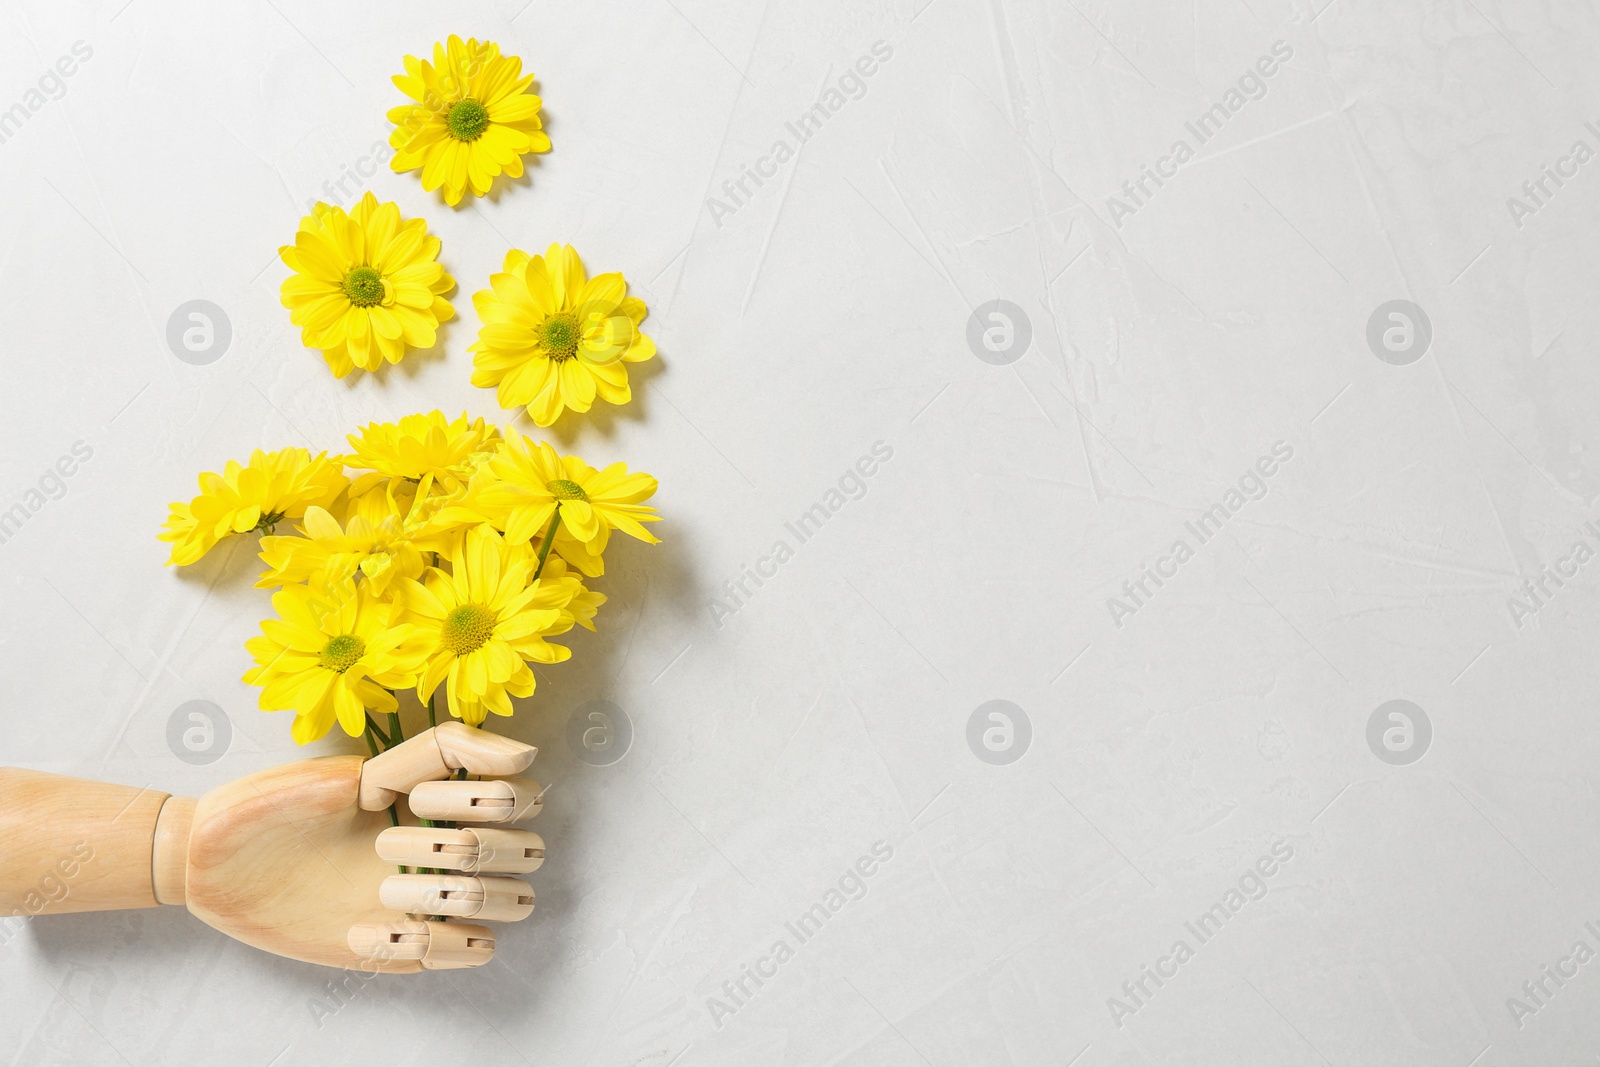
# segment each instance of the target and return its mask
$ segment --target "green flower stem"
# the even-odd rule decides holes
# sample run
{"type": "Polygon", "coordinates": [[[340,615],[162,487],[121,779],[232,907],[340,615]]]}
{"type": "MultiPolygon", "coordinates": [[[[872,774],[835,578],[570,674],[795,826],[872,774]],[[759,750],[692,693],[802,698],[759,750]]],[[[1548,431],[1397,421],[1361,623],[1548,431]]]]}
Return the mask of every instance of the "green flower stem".
{"type": "Polygon", "coordinates": [[[372,755],[376,756],[378,752],[374,740],[381,741],[383,750],[392,747],[389,737],[378,727],[370,715],[366,715],[367,732],[363,735],[368,738],[369,744],[373,749],[372,755]]]}
{"type": "Polygon", "coordinates": [[[538,556],[538,564],[531,580],[538,580],[541,574],[552,546],[554,537],[560,522],[560,509],[559,504],[555,510],[550,523],[545,532],[543,541],[538,556]]]}
{"type": "MultiPolygon", "coordinates": [[[[392,747],[399,744],[405,740],[398,711],[389,712],[389,736],[392,747]]],[[[397,813],[397,805],[390,805],[389,812],[392,826],[399,826],[400,822],[397,813]]],[[[402,865],[399,869],[401,874],[409,873],[409,867],[402,865]]]]}
{"type": "Polygon", "coordinates": [[[430,728],[436,728],[438,724],[436,716],[436,704],[437,690],[430,695],[428,705],[430,728]]]}

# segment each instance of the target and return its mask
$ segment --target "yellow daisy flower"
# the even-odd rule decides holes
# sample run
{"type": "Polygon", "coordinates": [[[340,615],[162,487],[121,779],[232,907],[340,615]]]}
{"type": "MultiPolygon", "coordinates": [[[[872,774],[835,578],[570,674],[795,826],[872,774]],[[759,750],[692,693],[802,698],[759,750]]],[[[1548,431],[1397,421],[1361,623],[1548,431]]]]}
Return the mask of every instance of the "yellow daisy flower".
{"type": "Polygon", "coordinates": [[[401,620],[415,629],[407,651],[418,657],[418,697],[426,703],[443,683],[450,713],[470,724],[481,724],[489,711],[506,717],[513,713],[510,698],[531,696],[537,681],[527,662],[553,663],[569,659],[571,650],[544,639],[570,630],[577,618],[568,608],[582,586],[573,578],[532,580],[536,563],[527,546],[510,545],[489,526],[479,525],[466,533],[450,572],[432,567],[423,581],[401,580],[395,593],[401,620]]]}
{"type": "Polygon", "coordinates": [[[513,249],[506,254],[502,272],[491,276],[491,288],[473,294],[482,324],[474,351],[473,385],[495,388],[502,408],[525,407],[537,426],[550,426],[566,408],[586,413],[597,398],[617,405],[632,400],[625,363],[646,361],[656,354],[655,344],[638,329],[648,310],[642,300],[628,296],[625,278],[615,271],[588,279],[582,262],[574,248],[553,243],[542,257],[513,249]]]}
{"type": "Polygon", "coordinates": [[[593,621],[599,609],[609,598],[604,594],[587,589],[578,578],[569,576],[567,563],[556,555],[550,555],[545,562],[540,579],[553,582],[568,578],[577,583],[576,592],[565,610],[572,615],[576,624],[592,632],[597,632],[593,621]]]}
{"type": "Polygon", "coordinates": [[[660,541],[641,524],[661,519],[653,507],[641,503],[657,491],[657,479],[642,472],[629,473],[620,461],[599,472],[576,456],[559,457],[552,446],[513,432],[489,459],[460,502],[442,511],[441,522],[473,517],[504,530],[507,542],[524,545],[534,538],[547,536],[559,516],[559,528],[552,543],[554,550],[591,577],[604,572],[601,557],[613,528],[652,545],[660,541]]]}
{"type": "MultiPolygon", "coordinates": [[[[469,419],[465,413],[452,421],[436,410],[428,413],[405,416],[396,423],[372,423],[346,438],[355,452],[344,460],[353,469],[374,471],[377,476],[436,482],[446,490],[457,488],[472,467],[471,460],[475,453],[493,449],[500,439],[499,429],[481,419],[469,419]]],[[[357,481],[358,492],[373,481],[372,476],[364,476],[357,481]]]]}
{"type": "Polygon", "coordinates": [[[329,507],[349,484],[339,462],[321,453],[314,457],[304,448],[291,448],[269,453],[254,450],[247,466],[230,459],[222,473],[206,472],[198,476],[201,493],[186,503],[172,502],[160,540],[174,543],[168,564],[187,565],[196,562],[228,534],[260,530],[270,534],[281,520],[302,518],[311,506],[329,507]]]}
{"type": "Polygon", "coordinates": [[[295,272],[281,284],[281,303],[291,310],[291,321],[302,329],[303,344],[321,350],[335,377],[343,378],[357,367],[369,371],[400,360],[408,348],[426,349],[435,345],[437,326],[455,315],[451,303],[443,298],[456,283],[437,261],[440,239],[427,235],[427,223],[421,219],[403,220],[395,203],[381,203],[368,191],[351,212],[319,202],[301,221],[294,245],[279,248],[280,258],[295,272]]]}
{"type": "Polygon", "coordinates": [[[241,680],[264,687],[258,702],[263,711],[290,710],[297,712],[291,734],[300,745],[324,737],[336,720],[349,736],[359,736],[366,728],[366,708],[388,713],[397,710],[397,701],[389,689],[414,685],[416,674],[395,651],[409,635],[408,627],[391,625],[392,605],[380,602],[368,586],[358,588],[349,580],[320,587],[290,585],[271,598],[278,617],[261,622],[263,634],[245,643],[257,664],[241,680]]]}
{"type": "MultiPolygon", "coordinates": [[[[597,539],[598,545],[579,539],[563,526],[558,525],[549,558],[562,558],[587,577],[601,577],[604,573],[603,551],[609,537],[597,539]]],[[[542,549],[542,538],[539,544],[542,549]]]]}
{"type": "Polygon", "coordinates": [[[353,577],[358,569],[380,597],[396,577],[419,578],[425,567],[422,551],[413,543],[406,522],[405,502],[395,498],[392,484],[371,491],[353,501],[347,521],[343,526],[324,507],[307,508],[298,536],[270,536],[262,538],[260,556],[269,568],[256,583],[257,588],[270,588],[315,579],[337,582],[353,577]]]}
{"type": "Polygon", "coordinates": [[[422,187],[427,191],[442,188],[446,203],[457,206],[468,189],[476,196],[483,196],[502,172],[515,179],[524,173],[522,154],[548,152],[551,145],[540,120],[541,98],[528,92],[534,81],[533,73],[523,74],[520,57],[502,55],[497,43],[450,36],[446,43],[435,43],[432,62],[407,55],[404,60],[406,74],[393,76],[393,83],[415,103],[393,107],[386,116],[397,126],[388,140],[396,152],[390,167],[398,173],[421,168],[422,187]]]}

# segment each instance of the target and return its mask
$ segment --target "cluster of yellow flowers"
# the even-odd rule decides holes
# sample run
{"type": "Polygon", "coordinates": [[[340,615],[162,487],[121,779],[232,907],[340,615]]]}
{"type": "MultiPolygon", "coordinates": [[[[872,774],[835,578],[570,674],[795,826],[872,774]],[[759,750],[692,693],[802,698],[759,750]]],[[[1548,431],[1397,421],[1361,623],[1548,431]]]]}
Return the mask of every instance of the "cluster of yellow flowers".
{"type": "MultiPolygon", "coordinates": [[[[377,750],[403,741],[396,692],[413,688],[436,725],[441,688],[449,713],[472,725],[513,712],[511,698],[532,696],[537,681],[529,664],[565,661],[571,650],[548,640],[592,622],[605,597],[584,584],[604,572],[603,555],[613,529],[652,544],[654,478],[617,463],[600,470],[517,432],[435,412],[369,425],[348,439],[354,452],[337,456],[291,447],[199,475],[199,495],[172,505],[161,539],[172,543],[170,564],[191,565],[232,535],[260,533],[261,587],[272,589],[275,614],[246,645],[256,664],[243,680],[261,687],[261,709],[295,711],[293,737],[302,744],[323,737],[336,723],[377,750]],[[387,732],[372,717],[388,715],[387,732]]],[[[600,400],[622,405],[632,398],[625,364],[653,358],[656,346],[639,328],[648,311],[618,272],[590,277],[574,248],[552,243],[542,257],[513,249],[474,300],[481,324],[474,352],[473,385],[496,388],[502,408],[523,408],[541,428],[600,400]]],[[[279,256],[291,270],[280,295],[306,346],[320,350],[336,377],[399,362],[408,350],[432,348],[455,309],[447,298],[457,283],[437,260],[441,245],[425,223],[367,192],[351,210],[318,202],[279,256]]],[[[423,188],[457,206],[467,191],[483,197],[499,175],[522,176],[524,153],[549,151],[531,74],[492,43],[453,36],[433,48],[432,62],[409,55],[394,83],[413,102],[390,110],[394,172],[420,170],[423,188]]]]}
{"type": "MultiPolygon", "coordinates": [[[[628,296],[624,275],[613,272],[590,277],[575,249],[553,243],[542,256],[511,249],[502,268],[473,299],[481,321],[474,359],[473,385],[495,388],[502,408],[524,408],[538,426],[550,426],[566,410],[587,413],[596,399],[622,405],[632,398],[625,364],[653,358],[656,346],[639,328],[648,311],[642,300],[628,296]]],[[[318,202],[300,223],[294,244],[280,248],[280,257],[294,273],[282,283],[281,298],[307,347],[320,350],[335,377],[400,361],[408,350],[432,348],[439,325],[456,314],[448,298],[456,283],[437,260],[441,241],[428,235],[425,220],[403,218],[396,203],[380,203],[370,191],[350,210],[318,202]]],[[[447,204],[458,205],[467,190],[483,197],[500,174],[522,176],[522,155],[551,148],[538,116],[542,105],[517,57],[503,56],[496,44],[453,36],[434,48],[432,62],[408,56],[394,84],[414,102],[390,110],[393,171],[420,170],[424,190],[441,189],[447,204]]]]}
{"type": "Polygon", "coordinates": [[[443,688],[449,713],[471,724],[512,712],[511,697],[528,697],[536,687],[530,663],[554,663],[570,658],[569,648],[548,641],[578,625],[593,630],[595,613],[607,598],[584,583],[604,573],[603,554],[613,529],[650,543],[659,542],[644,525],[661,517],[646,502],[658,487],[654,478],[617,463],[600,470],[512,430],[435,411],[368,426],[348,438],[353,453],[332,456],[295,448],[252,454],[249,463],[199,475],[200,493],[187,503],[173,503],[161,540],[172,542],[170,564],[192,564],[228,536],[259,531],[263,572],[256,586],[272,589],[275,614],[246,645],[256,664],[243,680],[262,687],[261,709],[295,711],[293,735],[299,744],[321,738],[334,724],[385,749],[401,739],[396,691],[413,688],[436,723],[436,694],[443,688]],[[368,712],[390,716],[386,732],[368,712]]]}

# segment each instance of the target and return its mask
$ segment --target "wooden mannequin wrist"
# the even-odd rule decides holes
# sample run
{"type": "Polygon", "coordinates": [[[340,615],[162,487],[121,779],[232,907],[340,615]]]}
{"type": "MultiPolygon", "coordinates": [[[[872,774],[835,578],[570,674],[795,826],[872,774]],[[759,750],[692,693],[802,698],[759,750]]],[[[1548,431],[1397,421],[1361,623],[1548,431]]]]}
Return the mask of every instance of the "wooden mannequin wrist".
{"type": "Polygon", "coordinates": [[[169,796],[160,809],[154,831],[151,862],[153,895],[161,905],[182,905],[186,903],[186,879],[189,839],[198,800],[189,797],[169,796]]]}
{"type": "Polygon", "coordinates": [[[111,784],[15,768],[0,768],[0,914],[18,916],[148,907],[184,901],[183,867],[195,801],[147,788],[111,784]],[[159,862],[161,893],[157,892],[159,862]]]}

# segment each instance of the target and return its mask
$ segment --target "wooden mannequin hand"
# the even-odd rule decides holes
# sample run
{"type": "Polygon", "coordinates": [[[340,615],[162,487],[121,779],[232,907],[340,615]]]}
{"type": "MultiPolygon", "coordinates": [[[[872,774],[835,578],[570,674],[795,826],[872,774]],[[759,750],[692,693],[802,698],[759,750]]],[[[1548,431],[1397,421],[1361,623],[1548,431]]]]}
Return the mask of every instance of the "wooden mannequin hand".
{"type": "Polygon", "coordinates": [[[375,758],[323,757],[282,765],[222,785],[197,800],[30,771],[0,768],[0,910],[26,915],[179,904],[213,927],[255,947],[315,964],[392,973],[482,965],[493,956],[494,934],[480,922],[516,921],[532,913],[534,891],[520,877],[542,864],[545,846],[537,834],[495,825],[533,816],[541,808],[540,786],[524,779],[446,780],[456,769],[483,775],[513,775],[529,767],[537,750],[505,737],[452,722],[424,732],[375,758]],[[459,822],[463,827],[391,825],[390,806],[423,820],[459,822]]]}

